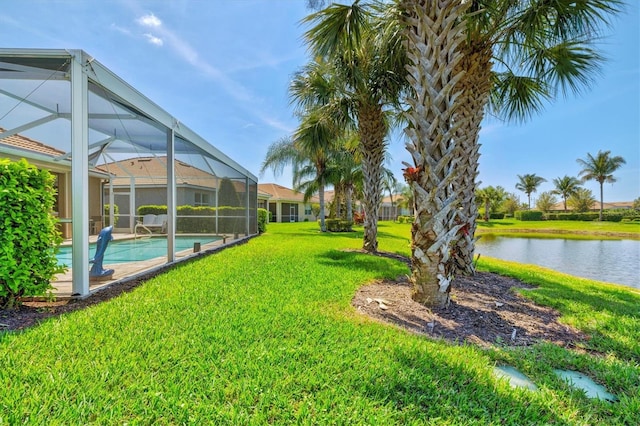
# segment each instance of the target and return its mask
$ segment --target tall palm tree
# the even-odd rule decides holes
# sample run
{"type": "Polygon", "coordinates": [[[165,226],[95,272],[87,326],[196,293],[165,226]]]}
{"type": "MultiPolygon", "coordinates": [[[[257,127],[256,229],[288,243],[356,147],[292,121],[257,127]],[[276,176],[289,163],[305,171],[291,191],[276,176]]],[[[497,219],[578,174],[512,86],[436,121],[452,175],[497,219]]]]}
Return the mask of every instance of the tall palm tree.
{"type": "Polygon", "coordinates": [[[526,174],[524,175],[518,175],[519,182],[515,184],[515,188],[527,194],[528,198],[528,209],[531,210],[531,194],[537,191],[538,186],[547,180],[534,174],[526,174]]]}
{"type": "Polygon", "coordinates": [[[305,34],[310,48],[315,55],[329,59],[335,66],[334,71],[338,79],[342,84],[344,99],[348,100],[350,116],[358,131],[360,143],[360,151],[364,181],[364,198],[363,202],[365,215],[363,248],[370,252],[376,252],[378,247],[377,236],[377,215],[381,202],[381,183],[383,164],[386,148],[385,138],[389,130],[388,109],[398,104],[399,96],[405,86],[404,71],[404,51],[401,41],[401,34],[376,31],[374,17],[384,9],[379,9],[370,4],[362,4],[357,1],[350,5],[333,4],[309,16],[305,21],[314,25],[305,34]]]}
{"type": "Polygon", "coordinates": [[[410,143],[409,148],[415,163],[406,169],[405,174],[416,192],[417,207],[415,232],[413,236],[412,277],[415,299],[425,304],[446,304],[452,276],[461,269],[455,266],[458,257],[471,272],[475,226],[474,197],[478,157],[478,135],[485,108],[490,101],[495,110],[508,118],[526,118],[530,113],[541,109],[544,100],[554,98],[556,87],[563,92],[579,89],[589,82],[600,58],[592,47],[591,41],[608,12],[615,12],[617,0],[585,0],[576,5],[575,0],[557,0],[553,2],[538,0],[479,0],[471,2],[448,0],[429,2],[418,0],[399,0],[406,18],[407,47],[409,80],[413,90],[408,113],[410,143]],[[499,72],[492,71],[493,61],[501,63],[499,72]]]}
{"type": "Polygon", "coordinates": [[[560,195],[563,199],[564,208],[564,212],[567,212],[567,199],[580,188],[581,181],[576,178],[566,175],[564,177],[560,177],[553,179],[553,183],[555,188],[552,192],[553,194],[560,195]]]}
{"type": "Polygon", "coordinates": [[[599,220],[602,221],[603,217],[603,186],[604,182],[611,183],[617,182],[612,174],[626,162],[622,156],[611,156],[611,151],[598,151],[598,154],[594,157],[588,152],[586,159],[577,159],[577,162],[584,168],[578,173],[582,178],[583,182],[590,180],[596,180],[600,186],[600,201],[599,220]]]}

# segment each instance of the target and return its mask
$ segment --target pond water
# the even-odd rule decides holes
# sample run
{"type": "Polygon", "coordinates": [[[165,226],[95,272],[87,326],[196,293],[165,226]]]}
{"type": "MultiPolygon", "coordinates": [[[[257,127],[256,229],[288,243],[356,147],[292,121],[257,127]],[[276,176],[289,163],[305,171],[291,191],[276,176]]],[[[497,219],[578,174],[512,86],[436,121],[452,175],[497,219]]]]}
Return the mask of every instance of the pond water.
{"type": "Polygon", "coordinates": [[[534,264],[572,275],[597,280],[621,284],[640,289],[640,241],[632,240],[583,240],[506,237],[483,235],[476,244],[476,254],[521,263],[534,264]]]}

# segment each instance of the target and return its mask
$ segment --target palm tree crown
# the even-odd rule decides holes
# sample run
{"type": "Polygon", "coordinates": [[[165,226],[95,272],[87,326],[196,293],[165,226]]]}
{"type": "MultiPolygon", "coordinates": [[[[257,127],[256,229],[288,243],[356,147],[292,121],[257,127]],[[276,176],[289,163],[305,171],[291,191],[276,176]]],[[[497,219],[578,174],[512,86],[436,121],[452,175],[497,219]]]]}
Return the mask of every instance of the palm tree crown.
{"type": "Polygon", "coordinates": [[[588,153],[586,159],[577,159],[577,162],[583,167],[579,174],[582,178],[583,183],[589,180],[594,180],[598,182],[600,186],[600,209],[599,220],[602,221],[603,211],[603,186],[604,182],[611,183],[617,182],[612,174],[626,162],[622,156],[611,156],[611,151],[599,151],[595,157],[588,153]]]}
{"type": "Polygon", "coordinates": [[[553,179],[553,184],[555,185],[555,189],[551,193],[562,196],[564,204],[564,211],[567,212],[567,199],[577,191],[580,187],[580,182],[577,178],[565,175],[564,177],[553,179]]]}
{"type": "Polygon", "coordinates": [[[547,180],[534,174],[526,174],[522,176],[517,174],[519,181],[515,186],[517,189],[526,193],[528,197],[528,208],[531,209],[531,194],[537,191],[537,187],[542,183],[547,180]]]}

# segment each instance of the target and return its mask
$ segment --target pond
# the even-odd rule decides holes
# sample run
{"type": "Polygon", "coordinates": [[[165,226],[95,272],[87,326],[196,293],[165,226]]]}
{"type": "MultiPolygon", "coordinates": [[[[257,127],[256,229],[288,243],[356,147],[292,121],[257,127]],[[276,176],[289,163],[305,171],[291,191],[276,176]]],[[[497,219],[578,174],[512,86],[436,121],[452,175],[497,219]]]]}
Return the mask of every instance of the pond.
{"type": "Polygon", "coordinates": [[[632,240],[584,240],[507,237],[488,235],[483,235],[476,244],[476,254],[505,260],[538,265],[575,276],[620,284],[640,289],[640,241],[632,240]]]}

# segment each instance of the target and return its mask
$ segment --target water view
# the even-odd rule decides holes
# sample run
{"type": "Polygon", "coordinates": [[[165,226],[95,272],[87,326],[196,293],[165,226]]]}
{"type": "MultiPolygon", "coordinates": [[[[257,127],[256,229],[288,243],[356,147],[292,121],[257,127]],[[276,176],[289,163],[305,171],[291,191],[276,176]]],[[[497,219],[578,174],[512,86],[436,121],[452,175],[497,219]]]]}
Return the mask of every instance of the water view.
{"type": "Polygon", "coordinates": [[[475,252],[485,256],[522,263],[534,264],[572,275],[597,280],[621,284],[640,289],[640,241],[630,240],[585,240],[498,237],[485,234],[477,243],[475,252]]]}

